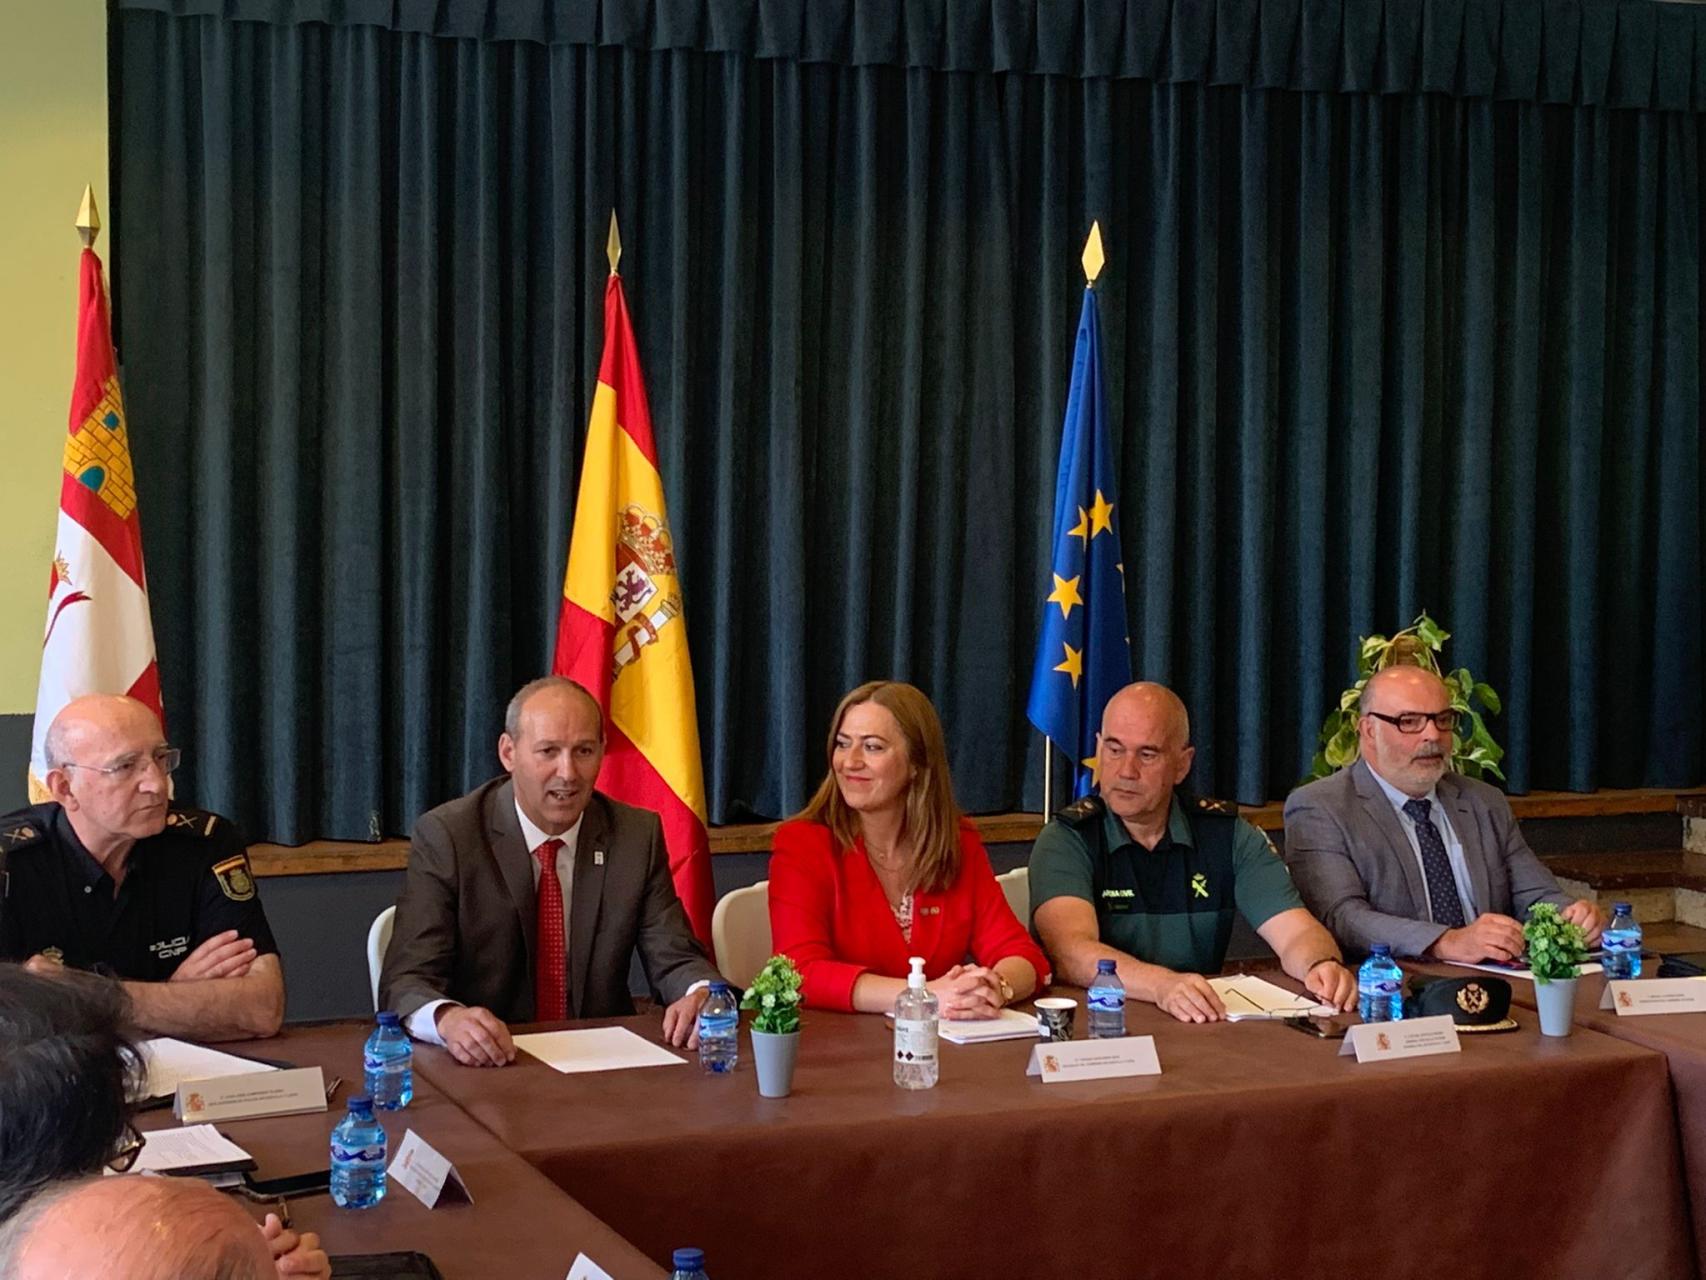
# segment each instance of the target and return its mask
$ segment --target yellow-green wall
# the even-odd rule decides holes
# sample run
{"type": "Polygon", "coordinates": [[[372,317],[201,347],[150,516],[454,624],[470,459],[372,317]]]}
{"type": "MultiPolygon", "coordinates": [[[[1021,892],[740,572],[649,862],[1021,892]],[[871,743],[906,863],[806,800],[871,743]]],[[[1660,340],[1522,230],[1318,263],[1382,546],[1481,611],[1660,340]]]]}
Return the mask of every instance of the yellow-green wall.
{"type": "MultiPolygon", "coordinates": [[[[101,0],[44,0],[8,17],[0,51],[0,603],[0,714],[33,711],[57,503],[59,462],[65,437],[73,364],[79,241],[73,225],[84,185],[92,183],[105,218],[107,163],[106,16],[101,0]]],[[[97,246],[106,259],[113,248],[104,232],[97,246]]]]}

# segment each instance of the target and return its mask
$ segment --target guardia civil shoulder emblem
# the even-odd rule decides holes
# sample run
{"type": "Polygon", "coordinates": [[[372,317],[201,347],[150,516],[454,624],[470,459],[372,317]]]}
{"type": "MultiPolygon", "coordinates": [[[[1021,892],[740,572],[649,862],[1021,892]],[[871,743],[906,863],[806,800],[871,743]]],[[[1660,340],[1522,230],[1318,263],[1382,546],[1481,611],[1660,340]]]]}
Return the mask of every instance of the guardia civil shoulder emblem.
{"type": "Polygon", "coordinates": [[[255,896],[256,889],[246,855],[241,854],[217,863],[211,869],[224,895],[234,901],[247,901],[255,896]]]}

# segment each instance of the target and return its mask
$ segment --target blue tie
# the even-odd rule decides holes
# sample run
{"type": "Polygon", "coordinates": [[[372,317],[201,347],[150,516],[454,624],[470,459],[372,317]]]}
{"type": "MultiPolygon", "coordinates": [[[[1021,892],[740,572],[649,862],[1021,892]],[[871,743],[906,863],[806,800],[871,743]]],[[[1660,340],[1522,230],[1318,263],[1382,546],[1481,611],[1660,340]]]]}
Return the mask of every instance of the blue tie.
{"type": "Polygon", "coordinates": [[[1440,832],[1430,819],[1431,803],[1427,798],[1409,799],[1403,806],[1404,811],[1414,822],[1434,922],[1453,928],[1463,927],[1466,923],[1463,907],[1440,832]]]}

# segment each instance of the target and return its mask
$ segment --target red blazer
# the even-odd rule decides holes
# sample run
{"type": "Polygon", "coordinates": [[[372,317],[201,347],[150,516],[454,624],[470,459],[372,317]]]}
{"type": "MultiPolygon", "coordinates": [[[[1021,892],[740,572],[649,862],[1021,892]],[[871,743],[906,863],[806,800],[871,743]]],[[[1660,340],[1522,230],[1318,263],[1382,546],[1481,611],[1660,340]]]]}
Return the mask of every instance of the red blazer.
{"type": "Polygon", "coordinates": [[[791,957],[802,972],[804,1000],[811,1007],[850,1011],[856,977],[867,971],[894,979],[908,976],[910,955],[924,956],[926,976],[933,980],[969,958],[986,967],[1013,955],[1024,958],[1035,969],[1039,989],[1050,981],[1048,961],[1007,904],[980,839],[971,823],[961,821],[961,871],[947,890],[915,893],[912,943],[906,942],[860,840],[850,849],[835,849],[831,832],[822,824],[797,820],[784,823],[775,834],[769,869],[769,909],[775,950],[791,957]]]}

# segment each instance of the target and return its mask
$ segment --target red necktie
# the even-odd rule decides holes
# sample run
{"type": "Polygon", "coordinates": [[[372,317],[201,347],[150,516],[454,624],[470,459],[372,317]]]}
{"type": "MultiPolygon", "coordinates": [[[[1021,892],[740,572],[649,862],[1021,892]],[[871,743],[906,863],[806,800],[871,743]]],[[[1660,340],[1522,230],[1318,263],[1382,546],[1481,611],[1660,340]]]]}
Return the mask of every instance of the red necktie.
{"type": "Polygon", "coordinates": [[[541,843],[533,852],[540,865],[537,898],[535,977],[536,1021],[564,1020],[567,1016],[567,987],[564,910],[562,892],[556,866],[556,856],[564,842],[554,837],[541,843]]]}

